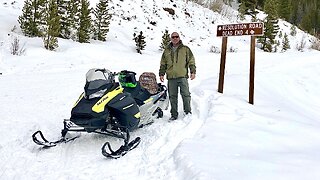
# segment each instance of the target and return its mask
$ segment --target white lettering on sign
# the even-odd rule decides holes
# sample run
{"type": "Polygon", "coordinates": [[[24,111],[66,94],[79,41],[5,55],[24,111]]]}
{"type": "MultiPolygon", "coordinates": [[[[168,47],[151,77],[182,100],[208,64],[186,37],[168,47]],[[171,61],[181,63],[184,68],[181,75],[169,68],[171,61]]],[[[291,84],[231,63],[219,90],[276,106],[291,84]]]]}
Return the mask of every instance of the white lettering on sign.
{"type": "Polygon", "coordinates": [[[262,28],[262,25],[264,24],[260,23],[250,23],[249,26],[250,29],[257,28],[262,28]]]}
{"type": "Polygon", "coordinates": [[[236,30],[234,35],[236,36],[240,36],[243,35],[243,30],[236,30]]]}
{"type": "Polygon", "coordinates": [[[223,31],[222,34],[224,36],[232,36],[233,35],[233,31],[223,31]]]}
{"type": "Polygon", "coordinates": [[[238,30],[247,29],[247,27],[248,29],[247,24],[232,24],[228,25],[223,25],[222,28],[223,31],[234,30],[238,30]]]}

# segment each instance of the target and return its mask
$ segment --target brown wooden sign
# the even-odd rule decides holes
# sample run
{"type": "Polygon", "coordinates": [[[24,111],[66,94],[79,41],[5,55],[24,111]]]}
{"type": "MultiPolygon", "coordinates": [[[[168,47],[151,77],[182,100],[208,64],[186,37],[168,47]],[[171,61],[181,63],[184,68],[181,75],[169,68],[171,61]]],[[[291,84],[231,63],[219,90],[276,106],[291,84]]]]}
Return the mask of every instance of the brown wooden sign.
{"type": "Polygon", "coordinates": [[[246,35],[255,36],[263,35],[263,23],[256,22],[252,22],[252,23],[231,24],[222,25],[218,25],[217,28],[217,36],[219,37],[238,36],[242,36],[246,35]]]}
{"type": "Polygon", "coordinates": [[[222,36],[222,48],[221,55],[220,68],[219,79],[218,92],[223,93],[224,80],[225,68],[226,60],[227,42],[228,36],[238,36],[249,35],[251,36],[250,57],[250,73],[249,80],[250,78],[249,85],[249,103],[252,104],[254,103],[254,80],[255,58],[255,44],[256,38],[255,36],[263,35],[263,23],[259,23],[253,22],[252,23],[232,24],[222,25],[218,25],[217,28],[217,37],[222,36]]]}

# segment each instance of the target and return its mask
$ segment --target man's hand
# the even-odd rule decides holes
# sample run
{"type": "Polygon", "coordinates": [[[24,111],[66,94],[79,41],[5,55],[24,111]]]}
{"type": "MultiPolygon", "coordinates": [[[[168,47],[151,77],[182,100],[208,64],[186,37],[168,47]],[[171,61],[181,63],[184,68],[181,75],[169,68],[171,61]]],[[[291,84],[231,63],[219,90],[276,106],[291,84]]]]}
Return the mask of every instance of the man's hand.
{"type": "Polygon", "coordinates": [[[164,82],[164,76],[160,76],[160,81],[163,82],[164,82]]]}
{"type": "Polygon", "coordinates": [[[192,80],[195,79],[195,73],[191,73],[190,76],[191,81],[192,80]]]}

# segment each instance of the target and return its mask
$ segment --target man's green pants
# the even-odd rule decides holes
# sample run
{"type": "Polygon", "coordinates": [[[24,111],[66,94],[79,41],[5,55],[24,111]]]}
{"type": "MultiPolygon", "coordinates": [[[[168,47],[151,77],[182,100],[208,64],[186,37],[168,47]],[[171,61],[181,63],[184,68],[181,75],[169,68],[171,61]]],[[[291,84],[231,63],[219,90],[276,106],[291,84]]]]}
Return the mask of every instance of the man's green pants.
{"type": "Polygon", "coordinates": [[[189,91],[189,87],[187,78],[175,78],[173,79],[169,79],[168,82],[168,89],[169,97],[171,108],[171,116],[177,118],[178,116],[178,88],[180,88],[180,93],[182,97],[183,103],[184,112],[187,113],[191,113],[191,105],[190,107],[191,96],[189,91]]]}

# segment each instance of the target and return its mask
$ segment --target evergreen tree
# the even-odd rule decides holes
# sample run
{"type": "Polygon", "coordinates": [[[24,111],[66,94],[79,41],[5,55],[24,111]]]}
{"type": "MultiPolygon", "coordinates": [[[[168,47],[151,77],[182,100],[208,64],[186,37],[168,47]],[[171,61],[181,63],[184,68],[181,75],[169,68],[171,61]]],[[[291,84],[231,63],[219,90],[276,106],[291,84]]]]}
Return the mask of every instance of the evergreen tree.
{"type": "Polygon", "coordinates": [[[292,36],[296,36],[297,33],[296,28],[293,24],[290,28],[290,35],[292,36]]]}
{"type": "Polygon", "coordinates": [[[278,13],[279,17],[285,19],[283,20],[289,21],[290,18],[291,8],[289,0],[279,0],[278,13]]]}
{"type": "Polygon", "coordinates": [[[238,9],[241,15],[242,16],[246,15],[250,15],[254,20],[256,16],[256,15],[258,12],[256,10],[257,4],[257,0],[239,0],[240,4],[239,9],[238,9]]]}
{"type": "Polygon", "coordinates": [[[165,31],[162,37],[162,42],[161,43],[160,50],[163,50],[169,45],[170,41],[170,36],[167,29],[166,31],[165,29],[165,31]]]}
{"type": "Polygon", "coordinates": [[[140,33],[137,37],[137,34],[135,33],[133,34],[134,38],[133,38],[136,43],[136,49],[137,53],[143,54],[142,53],[142,49],[143,51],[146,45],[145,38],[143,35],[143,33],[141,30],[140,33]]]}
{"type": "Polygon", "coordinates": [[[301,15],[303,11],[302,10],[302,5],[301,1],[291,1],[291,6],[292,10],[290,18],[290,22],[296,25],[299,25],[297,24],[301,21],[302,15],[301,15]]]}
{"type": "Polygon", "coordinates": [[[282,31],[279,31],[279,33],[278,37],[281,38],[282,38],[282,34],[283,36],[282,31]]]}
{"type": "Polygon", "coordinates": [[[302,0],[298,1],[290,0],[290,5],[291,9],[289,21],[291,23],[302,28],[302,29],[308,31],[309,33],[316,34],[314,35],[320,34],[320,10],[319,12],[320,6],[320,1],[318,0],[302,0]]]}
{"type": "Polygon", "coordinates": [[[88,43],[90,39],[90,37],[91,31],[90,33],[91,28],[91,24],[92,22],[90,14],[91,11],[89,7],[90,5],[89,1],[87,0],[81,0],[81,6],[80,13],[79,26],[77,34],[78,38],[78,42],[83,43],[88,43]]]}
{"type": "Polygon", "coordinates": [[[264,4],[265,0],[257,0],[257,9],[263,10],[264,8],[264,4]]]}
{"type": "Polygon", "coordinates": [[[111,16],[108,11],[108,0],[100,0],[96,7],[93,11],[95,18],[94,22],[93,23],[94,25],[93,30],[94,32],[93,39],[102,41],[106,41],[106,36],[109,31],[109,28],[111,16]]]}
{"type": "Polygon", "coordinates": [[[265,5],[265,12],[268,14],[264,21],[264,27],[265,25],[264,31],[264,35],[258,38],[258,42],[262,44],[262,45],[261,49],[267,52],[272,52],[273,48],[273,46],[276,42],[275,41],[276,34],[278,33],[279,29],[277,17],[276,6],[275,0],[266,0],[265,5]]]}
{"type": "Polygon", "coordinates": [[[43,27],[45,23],[45,18],[44,20],[43,14],[45,14],[45,6],[47,2],[47,0],[26,0],[24,6],[22,10],[22,15],[18,17],[18,21],[20,25],[22,31],[25,35],[30,37],[34,37],[38,36],[38,37],[42,36],[43,27]]]}
{"type": "Polygon", "coordinates": [[[238,10],[239,12],[239,16],[241,17],[238,17],[242,20],[246,19],[245,18],[246,8],[245,3],[240,3],[238,10]]]}
{"type": "Polygon", "coordinates": [[[311,13],[313,12],[308,12],[310,13],[305,14],[302,19],[300,24],[301,28],[308,32],[308,33],[312,33],[313,28],[312,23],[312,15],[311,13]]]}
{"type": "Polygon", "coordinates": [[[320,11],[317,9],[316,4],[315,2],[309,4],[308,10],[303,16],[300,24],[302,29],[306,31],[311,34],[315,35],[319,33],[320,32],[318,28],[320,27],[319,23],[320,21],[319,19],[320,15],[320,11]]]}
{"type": "Polygon", "coordinates": [[[21,29],[24,34],[24,35],[33,37],[36,33],[37,35],[37,28],[36,23],[33,21],[34,17],[33,19],[34,14],[32,10],[32,0],[25,0],[24,5],[22,11],[22,15],[18,17],[18,21],[21,29]]]}
{"type": "Polygon", "coordinates": [[[290,45],[288,37],[288,36],[285,32],[284,37],[284,39],[282,41],[282,51],[286,51],[286,50],[290,49],[290,45]]]}
{"type": "Polygon", "coordinates": [[[275,19],[279,17],[278,14],[277,8],[278,6],[278,0],[267,0],[265,1],[265,5],[264,9],[265,13],[267,13],[270,18],[275,19]]]}
{"type": "Polygon", "coordinates": [[[70,27],[67,21],[67,16],[68,10],[67,12],[68,5],[70,1],[66,0],[57,0],[58,12],[59,17],[60,15],[60,28],[59,37],[68,39],[71,37],[69,37],[70,33],[68,33],[69,35],[67,35],[66,31],[67,32],[68,32],[70,27]]]}
{"type": "Polygon", "coordinates": [[[44,29],[46,24],[46,19],[44,15],[45,13],[46,15],[46,7],[48,2],[47,1],[49,0],[35,0],[35,13],[34,15],[35,21],[37,25],[39,32],[39,34],[37,36],[41,37],[43,34],[44,29]]]}
{"type": "Polygon", "coordinates": [[[78,33],[80,18],[80,9],[81,5],[80,4],[80,0],[69,0],[67,4],[66,14],[64,20],[63,18],[64,23],[63,28],[62,26],[61,32],[64,38],[70,39],[71,38],[73,40],[78,41],[78,33]]]}
{"type": "Polygon", "coordinates": [[[59,35],[60,29],[60,18],[58,15],[58,9],[57,0],[49,0],[49,3],[47,8],[46,21],[46,27],[44,33],[43,39],[44,43],[44,47],[49,50],[55,50],[58,46],[58,41],[57,36],[59,35]]]}
{"type": "Polygon", "coordinates": [[[317,10],[315,14],[314,13],[315,19],[315,23],[314,21],[315,27],[315,34],[320,40],[320,9],[319,11],[320,7],[320,1],[316,1],[315,9],[317,10]]]}
{"type": "Polygon", "coordinates": [[[274,52],[277,52],[278,50],[279,45],[280,47],[280,42],[276,40],[275,41],[274,52]]]}

